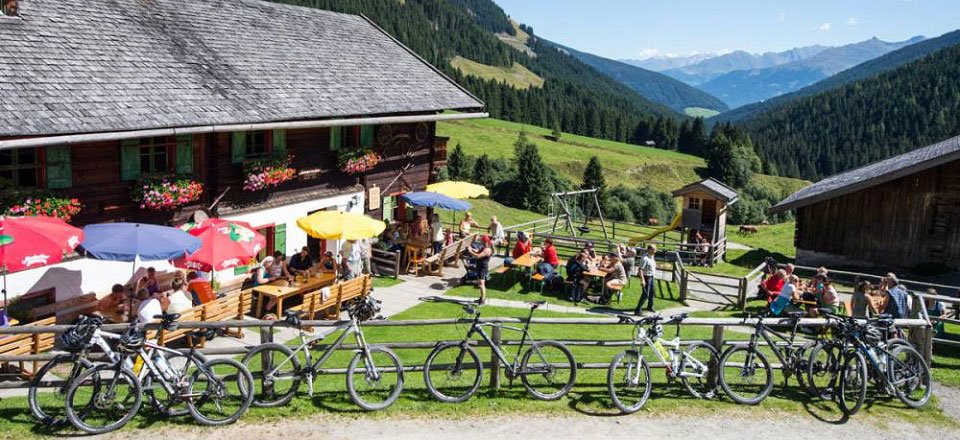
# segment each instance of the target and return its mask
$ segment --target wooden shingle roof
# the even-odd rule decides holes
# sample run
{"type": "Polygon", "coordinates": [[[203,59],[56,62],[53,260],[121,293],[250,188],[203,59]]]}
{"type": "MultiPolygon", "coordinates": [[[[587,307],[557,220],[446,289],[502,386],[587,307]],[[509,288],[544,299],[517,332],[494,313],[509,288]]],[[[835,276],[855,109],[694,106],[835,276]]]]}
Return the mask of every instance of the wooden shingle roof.
{"type": "Polygon", "coordinates": [[[806,206],[865,189],[960,159],[960,135],[952,138],[890,158],[826,178],[796,192],[772,208],[770,212],[775,213],[806,206]]]}
{"type": "Polygon", "coordinates": [[[215,125],[246,124],[359,116],[433,112],[451,109],[480,109],[484,104],[364,17],[253,0],[21,0],[20,18],[0,17],[0,137],[85,133],[215,125]]]}
{"type": "Polygon", "coordinates": [[[673,197],[683,196],[692,192],[703,191],[711,194],[719,200],[721,200],[728,204],[735,204],[739,199],[738,193],[732,188],[713,178],[708,178],[702,181],[692,183],[672,192],[673,197]]]}

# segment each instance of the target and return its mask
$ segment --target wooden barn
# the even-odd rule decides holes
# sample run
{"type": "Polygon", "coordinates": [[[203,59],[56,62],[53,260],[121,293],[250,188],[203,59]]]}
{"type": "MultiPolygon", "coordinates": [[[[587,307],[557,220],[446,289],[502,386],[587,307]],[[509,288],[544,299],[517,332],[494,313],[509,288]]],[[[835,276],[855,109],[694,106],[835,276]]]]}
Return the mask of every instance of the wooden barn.
{"type": "MultiPolygon", "coordinates": [[[[435,136],[437,121],[484,117],[482,102],[364,17],[254,0],[162,0],[140,1],[92,0],[21,0],[11,16],[0,16],[0,82],[0,193],[6,203],[18,204],[29,197],[76,198],[83,207],[72,222],[79,225],[117,220],[177,225],[202,208],[216,216],[249,222],[268,237],[268,247],[291,254],[309,241],[295,225],[296,218],[327,209],[361,212],[388,220],[399,213],[398,195],[426,187],[446,157],[446,139],[435,136]],[[200,198],[165,210],[146,207],[134,197],[146,182],[163,178],[188,179],[203,189],[200,198]],[[274,186],[249,187],[250,177],[265,166],[289,171],[285,181],[274,186]],[[347,156],[369,150],[381,159],[367,170],[350,172],[341,163],[347,156]]],[[[26,292],[42,284],[35,270],[11,276],[11,292],[26,292]]],[[[108,273],[116,268],[75,259],[63,267],[89,274],[108,273]]],[[[119,279],[83,280],[84,291],[100,291],[119,279]]],[[[322,248],[330,244],[311,241],[313,247],[322,248]]]]}
{"type": "Polygon", "coordinates": [[[798,262],[807,266],[826,265],[865,266],[888,269],[960,270],[960,136],[824,179],[795,193],[772,208],[772,213],[796,209],[796,245],[798,262]]]}

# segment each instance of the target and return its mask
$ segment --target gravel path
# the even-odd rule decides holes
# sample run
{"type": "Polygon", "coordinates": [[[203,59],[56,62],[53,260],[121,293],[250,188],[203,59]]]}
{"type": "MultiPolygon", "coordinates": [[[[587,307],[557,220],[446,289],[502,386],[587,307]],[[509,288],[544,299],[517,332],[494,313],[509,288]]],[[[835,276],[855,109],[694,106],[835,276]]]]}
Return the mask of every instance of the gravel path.
{"type": "MultiPolygon", "coordinates": [[[[930,440],[959,438],[960,430],[938,426],[931,427],[900,422],[867,421],[862,417],[843,424],[822,423],[800,416],[780,416],[772,412],[758,416],[691,416],[673,417],[646,415],[615,417],[595,417],[576,415],[523,417],[519,416],[489,417],[482,420],[448,420],[417,418],[354,419],[325,415],[302,420],[262,424],[240,424],[220,429],[178,429],[151,433],[151,437],[181,440],[200,439],[264,439],[269,438],[322,439],[326,440],[345,439],[433,440],[438,439],[477,440],[586,438],[595,439],[679,438],[697,438],[714,440],[773,439],[917,439],[930,440]]],[[[127,430],[111,438],[142,438],[143,433],[136,430],[127,430]]]]}

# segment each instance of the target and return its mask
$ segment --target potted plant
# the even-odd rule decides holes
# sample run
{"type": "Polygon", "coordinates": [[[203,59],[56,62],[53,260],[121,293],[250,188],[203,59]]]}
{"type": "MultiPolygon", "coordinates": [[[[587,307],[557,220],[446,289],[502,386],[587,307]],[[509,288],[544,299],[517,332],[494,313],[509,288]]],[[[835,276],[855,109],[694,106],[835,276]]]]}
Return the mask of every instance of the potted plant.
{"type": "Polygon", "coordinates": [[[131,191],[131,198],[134,202],[139,203],[140,208],[158,211],[174,209],[198,201],[203,193],[203,185],[185,176],[152,176],[146,178],[138,179],[133,185],[131,191]]]}
{"type": "Polygon", "coordinates": [[[38,193],[36,194],[20,195],[12,194],[9,203],[4,203],[5,209],[0,210],[3,215],[24,216],[32,216],[41,215],[59,218],[67,223],[82,210],[83,205],[75,198],[60,197],[52,194],[38,193]]]}
{"type": "Polygon", "coordinates": [[[249,161],[244,164],[244,172],[246,176],[243,186],[244,191],[257,191],[276,186],[293,179],[296,175],[297,171],[290,166],[293,159],[293,155],[286,155],[282,156],[249,161]]]}
{"type": "Polygon", "coordinates": [[[377,153],[368,148],[362,148],[358,150],[351,150],[340,153],[338,162],[341,170],[347,174],[352,175],[366,172],[374,168],[382,161],[382,157],[377,153]]]}

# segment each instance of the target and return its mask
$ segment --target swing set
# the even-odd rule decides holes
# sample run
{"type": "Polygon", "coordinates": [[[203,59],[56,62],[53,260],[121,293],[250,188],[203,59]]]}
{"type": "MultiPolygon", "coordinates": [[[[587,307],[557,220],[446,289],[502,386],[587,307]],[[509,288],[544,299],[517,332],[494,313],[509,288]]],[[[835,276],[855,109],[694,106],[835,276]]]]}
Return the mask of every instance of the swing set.
{"type": "Polygon", "coordinates": [[[590,219],[597,218],[605,240],[609,240],[607,230],[599,202],[597,188],[574,191],[553,193],[551,203],[551,214],[554,219],[552,234],[556,233],[562,218],[564,222],[562,226],[571,236],[577,232],[581,236],[591,233],[590,219]]]}

